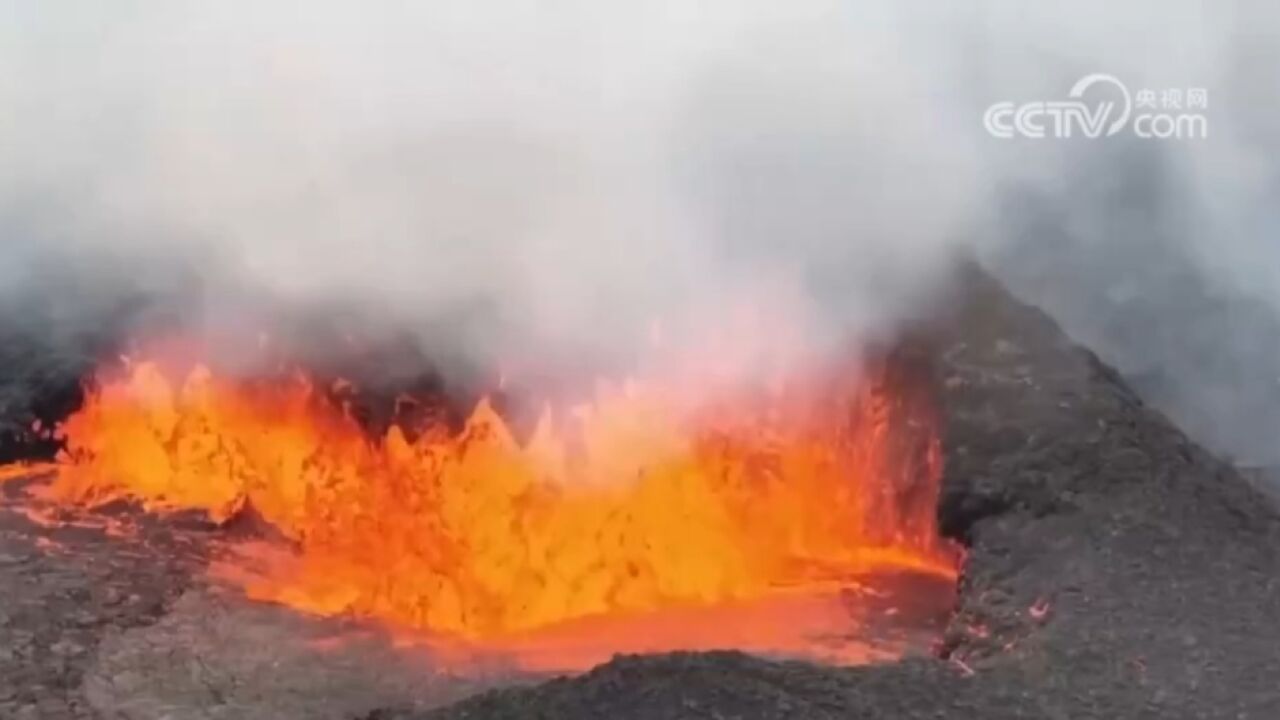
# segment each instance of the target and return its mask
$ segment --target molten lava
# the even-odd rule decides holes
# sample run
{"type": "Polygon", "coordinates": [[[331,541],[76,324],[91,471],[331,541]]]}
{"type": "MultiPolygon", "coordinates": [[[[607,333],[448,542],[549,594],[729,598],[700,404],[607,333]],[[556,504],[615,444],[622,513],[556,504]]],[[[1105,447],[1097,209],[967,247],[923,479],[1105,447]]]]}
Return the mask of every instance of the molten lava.
{"type": "Polygon", "coordinates": [[[349,613],[480,642],[583,619],[748,602],[800,591],[831,592],[870,572],[899,569],[954,579],[955,555],[938,536],[935,517],[941,458],[931,417],[873,373],[729,394],[694,403],[687,389],[639,380],[598,387],[591,401],[563,412],[547,408],[527,439],[519,440],[489,402],[481,400],[459,432],[436,422],[420,428],[393,427],[377,439],[302,374],[265,381],[219,375],[202,366],[174,373],[148,361],[100,374],[88,387],[84,404],[59,430],[67,445],[47,493],[57,500],[89,505],[129,497],[156,511],[198,508],[221,520],[249,507],[290,541],[290,560],[238,576],[249,595],[325,615],[349,613]]]}

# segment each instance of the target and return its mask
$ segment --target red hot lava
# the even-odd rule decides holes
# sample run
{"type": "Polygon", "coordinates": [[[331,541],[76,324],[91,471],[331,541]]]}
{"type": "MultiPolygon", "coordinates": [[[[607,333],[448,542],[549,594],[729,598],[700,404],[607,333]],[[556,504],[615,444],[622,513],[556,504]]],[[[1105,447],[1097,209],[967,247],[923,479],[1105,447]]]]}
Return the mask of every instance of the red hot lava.
{"type": "Polygon", "coordinates": [[[820,634],[858,635],[857,622],[841,611],[840,593],[881,572],[903,571],[954,582],[957,556],[937,532],[935,516],[941,465],[933,418],[878,372],[835,373],[692,401],[689,385],[660,375],[598,384],[591,401],[569,408],[546,408],[529,437],[520,441],[488,401],[480,401],[460,432],[436,423],[410,430],[395,425],[375,439],[303,373],[265,381],[222,375],[199,364],[179,372],[142,360],[99,373],[87,387],[85,403],[58,428],[66,444],[46,496],[61,502],[90,505],[128,497],[157,512],[195,508],[223,520],[248,505],[290,541],[290,550],[251,573],[234,567],[227,573],[252,597],[324,615],[355,614],[480,647],[530,648],[540,666],[578,666],[601,658],[571,641],[548,647],[537,640],[585,629],[601,651],[731,647],[854,662],[869,659],[864,653],[816,652],[805,638],[820,634]]]}

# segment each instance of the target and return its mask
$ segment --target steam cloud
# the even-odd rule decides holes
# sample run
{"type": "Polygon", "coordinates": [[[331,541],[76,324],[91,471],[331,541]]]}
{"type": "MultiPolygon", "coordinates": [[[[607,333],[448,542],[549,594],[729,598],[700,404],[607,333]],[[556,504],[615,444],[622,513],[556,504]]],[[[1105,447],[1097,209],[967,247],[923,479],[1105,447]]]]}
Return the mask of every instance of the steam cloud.
{"type": "MultiPolygon", "coordinates": [[[[1209,406],[1195,389],[1235,362],[1280,388],[1280,339],[1266,352],[1255,329],[1208,317],[1206,327],[1187,326],[1187,272],[1213,296],[1253,297],[1259,322],[1280,338],[1275,151],[1280,144],[1276,87],[1277,9],[1265,3],[1160,0],[1028,4],[1014,0],[965,3],[734,0],[613,2],[583,0],[359,4],[328,1],[247,6],[201,2],[40,3],[0,1],[0,298],[61,328],[90,322],[102,308],[150,297],[193,328],[249,324],[281,300],[316,307],[357,306],[433,346],[484,359],[545,353],[574,357],[607,356],[634,345],[652,319],[718,311],[744,296],[791,307],[823,337],[862,340],[877,337],[924,304],[958,254],[974,252],[1128,371],[1168,376],[1152,390],[1189,417],[1209,406]],[[1119,76],[1132,87],[1202,87],[1210,90],[1210,139],[1203,141],[996,141],[982,131],[982,109],[996,100],[1061,99],[1075,78],[1098,70],[1119,76]],[[1180,341],[1191,335],[1207,338],[1221,356],[1187,361],[1180,341]],[[1155,343],[1116,329],[1125,323],[1145,331],[1170,323],[1155,343]]],[[[1272,446],[1229,429],[1257,424],[1219,394],[1204,426],[1222,428],[1219,446],[1241,451],[1272,446]]]]}

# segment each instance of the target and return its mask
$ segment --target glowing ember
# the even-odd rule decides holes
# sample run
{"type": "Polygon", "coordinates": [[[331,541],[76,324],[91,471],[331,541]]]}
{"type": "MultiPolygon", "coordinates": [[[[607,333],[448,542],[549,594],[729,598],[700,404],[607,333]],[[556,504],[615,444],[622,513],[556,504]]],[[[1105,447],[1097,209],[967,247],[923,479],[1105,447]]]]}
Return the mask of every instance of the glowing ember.
{"type": "MultiPolygon", "coordinates": [[[[90,505],[128,496],[155,510],[200,508],[217,518],[229,518],[247,503],[295,545],[289,560],[235,574],[250,596],[322,614],[350,613],[477,641],[492,641],[591,617],[623,617],[653,611],[747,603],[805,592],[830,595],[862,575],[894,568],[954,579],[954,556],[937,535],[934,519],[940,469],[933,424],[886,386],[860,375],[809,387],[794,383],[691,403],[686,389],[651,380],[599,386],[592,402],[562,413],[546,410],[528,439],[520,442],[488,402],[481,401],[459,433],[438,425],[408,431],[395,426],[377,440],[303,376],[254,381],[221,376],[201,366],[179,373],[142,361],[96,378],[82,408],[59,428],[67,443],[48,494],[56,500],[90,505]]],[[[680,647],[679,637],[650,645],[680,647]]]]}

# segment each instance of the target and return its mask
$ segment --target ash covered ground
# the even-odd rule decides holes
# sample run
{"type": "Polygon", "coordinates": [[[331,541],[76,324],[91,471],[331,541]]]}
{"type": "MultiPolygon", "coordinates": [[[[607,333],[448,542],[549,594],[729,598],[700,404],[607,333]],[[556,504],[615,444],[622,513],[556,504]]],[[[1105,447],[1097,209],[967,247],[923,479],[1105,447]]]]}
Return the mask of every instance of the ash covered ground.
{"type": "MultiPolygon", "coordinates": [[[[987,275],[971,267],[963,275],[948,315],[935,318],[896,353],[901,365],[930,378],[942,402],[946,475],[940,514],[945,531],[969,546],[956,608],[936,657],[851,669],[771,662],[729,652],[619,658],[584,675],[492,690],[512,680],[498,675],[470,684],[437,685],[388,660],[375,640],[355,664],[293,649],[264,617],[282,610],[236,606],[197,586],[208,538],[222,531],[179,519],[144,526],[146,531],[121,540],[98,529],[42,527],[6,502],[0,521],[0,717],[31,718],[269,717],[408,718],[1267,718],[1280,717],[1280,521],[1274,504],[1230,466],[1201,448],[1140,399],[1115,372],[1069,340],[1046,314],[1013,299],[987,275]],[[219,643],[248,648],[238,668],[209,667],[205,648],[219,643]],[[306,703],[323,692],[348,702],[306,703]]],[[[54,413],[68,378],[32,375],[55,360],[8,345],[3,402],[10,454],[31,447],[20,434],[33,416],[54,413]]],[[[297,632],[320,645],[325,629],[300,625],[297,632]]]]}

